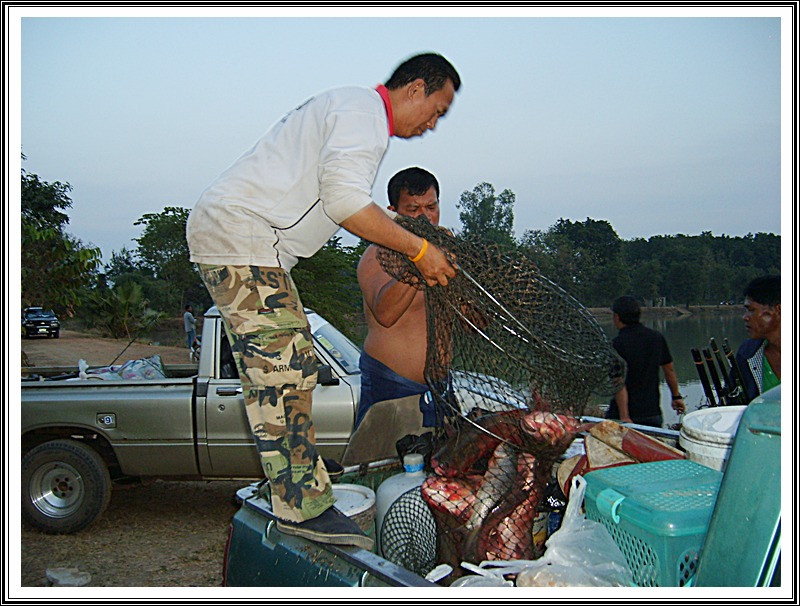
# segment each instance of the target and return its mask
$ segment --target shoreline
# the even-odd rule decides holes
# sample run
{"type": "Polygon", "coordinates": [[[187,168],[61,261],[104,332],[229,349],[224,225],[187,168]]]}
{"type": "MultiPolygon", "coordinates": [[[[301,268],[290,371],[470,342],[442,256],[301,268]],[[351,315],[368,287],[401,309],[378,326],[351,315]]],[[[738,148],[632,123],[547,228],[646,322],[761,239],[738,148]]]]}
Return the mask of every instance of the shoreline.
{"type": "MultiPolygon", "coordinates": [[[[684,305],[680,306],[648,307],[641,307],[642,317],[667,316],[683,316],[711,314],[739,315],[743,312],[742,305],[684,305]]],[[[613,315],[609,307],[587,307],[588,311],[594,316],[599,319],[604,319],[609,318],[613,315]]]]}

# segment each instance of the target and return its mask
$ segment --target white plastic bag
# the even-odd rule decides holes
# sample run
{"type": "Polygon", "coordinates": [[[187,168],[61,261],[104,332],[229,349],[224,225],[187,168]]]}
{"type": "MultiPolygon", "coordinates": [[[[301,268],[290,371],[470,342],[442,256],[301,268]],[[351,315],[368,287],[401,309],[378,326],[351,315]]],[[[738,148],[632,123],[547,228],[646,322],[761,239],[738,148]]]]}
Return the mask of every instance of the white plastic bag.
{"type": "Polygon", "coordinates": [[[624,556],[605,527],[599,522],[586,519],[581,511],[587,482],[582,476],[576,476],[573,480],[566,509],[561,526],[545,543],[546,551],[541,558],[532,562],[517,575],[516,586],[631,586],[633,582],[631,571],[624,556]]]}
{"type": "Polygon", "coordinates": [[[116,371],[122,379],[165,379],[166,377],[160,355],[157,354],[150,357],[136,360],[129,360],[116,371]]]}
{"type": "Polygon", "coordinates": [[[513,587],[513,583],[504,579],[503,575],[505,571],[494,569],[489,569],[482,566],[476,566],[468,562],[462,562],[460,566],[476,574],[464,576],[453,582],[450,586],[453,587],[504,587],[506,586],[513,587]]]}
{"type": "MultiPolygon", "coordinates": [[[[81,372],[81,378],[92,379],[115,380],[136,380],[140,379],[149,380],[163,379],[167,378],[160,356],[157,354],[150,357],[136,360],[128,360],[124,365],[110,366],[87,370],[83,366],[81,372]]],[[[79,361],[85,364],[84,360],[79,361]]]]}

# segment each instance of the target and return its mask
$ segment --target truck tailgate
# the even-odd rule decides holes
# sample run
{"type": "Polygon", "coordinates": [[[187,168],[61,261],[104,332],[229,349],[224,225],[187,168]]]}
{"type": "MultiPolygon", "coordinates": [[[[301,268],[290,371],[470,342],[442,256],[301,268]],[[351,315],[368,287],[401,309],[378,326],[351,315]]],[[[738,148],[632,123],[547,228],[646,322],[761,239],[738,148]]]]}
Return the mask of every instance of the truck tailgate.
{"type": "Polygon", "coordinates": [[[253,490],[249,489],[253,494],[245,499],[232,521],[228,552],[226,556],[226,586],[301,586],[308,587],[361,586],[365,587],[396,586],[438,586],[423,578],[371,552],[359,548],[317,544],[302,538],[281,533],[277,528],[269,504],[253,490]]]}

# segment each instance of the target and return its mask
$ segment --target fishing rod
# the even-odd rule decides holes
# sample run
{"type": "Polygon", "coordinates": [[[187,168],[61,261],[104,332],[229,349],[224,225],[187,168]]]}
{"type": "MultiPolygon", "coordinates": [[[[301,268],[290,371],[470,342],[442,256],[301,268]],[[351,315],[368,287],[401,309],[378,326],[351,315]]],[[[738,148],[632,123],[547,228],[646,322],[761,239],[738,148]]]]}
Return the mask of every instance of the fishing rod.
{"type": "Polygon", "coordinates": [[[157,313],[150,317],[150,319],[144,322],[131,339],[128,343],[112,361],[108,366],[113,366],[114,364],[130,346],[139,336],[143,331],[149,328],[162,318],[163,314],[157,313]]]}
{"type": "Polygon", "coordinates": [[[711,406],[717,406],[709,383],[709,379],[705,369],[701,355],[699,350],[693,347],[691,351],[700,381],[707,399],[711,406]]]}
{"type": "Polygon", "coordinates": [[[711,337],[709,341],[710,346],[715,358],[720,371],[721,376],[724,380],[725,393],[727,405],[734,404],[733,397],[736,387],[735,383],[732,379],[732,369],[730,364],[722,355],[714,337],[711,337]]]}
{"type": "Polygon", "coordinates": [[[732,375],[734,383],[734,389],[731,395],[731,399],[736,401],[734,402],[738,404],[747,404],[749,400],[745,386],[745,382],[738,364],[726,338],[723,342],[723,350],[732,368],[732,375]]]}
{"type": "Polygon", "coordinates": [[[727,398],[718,373],[710,352],[706,347],[702,351],[715,391],[718,397],[719,405],[723,406],[727,404],[727,398]]]}
{"type": "Polygon", "coordinates": [[[714,337],[710,337],[709,344],[719,367],[722,376],[727,379],[730,375],[731,367],[727,361],[722,355],[714,337]]]}

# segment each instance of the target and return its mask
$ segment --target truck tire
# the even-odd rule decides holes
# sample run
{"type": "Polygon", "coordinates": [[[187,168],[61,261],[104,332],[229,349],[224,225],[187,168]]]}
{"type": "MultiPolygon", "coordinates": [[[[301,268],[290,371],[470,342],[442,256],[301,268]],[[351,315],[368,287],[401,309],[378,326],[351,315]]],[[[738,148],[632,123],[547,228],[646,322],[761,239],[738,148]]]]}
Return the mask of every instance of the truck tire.
{"type": "Polygon", "coordinates": [[[27,453],[22,461],[22,518],[41,531],[51,534],[69,534],[84,529],[100,517],[109,504],[112,486],[109,471],[100,455],[90,447],[73,440],[53,440],[39,445],[27,453]]]}

